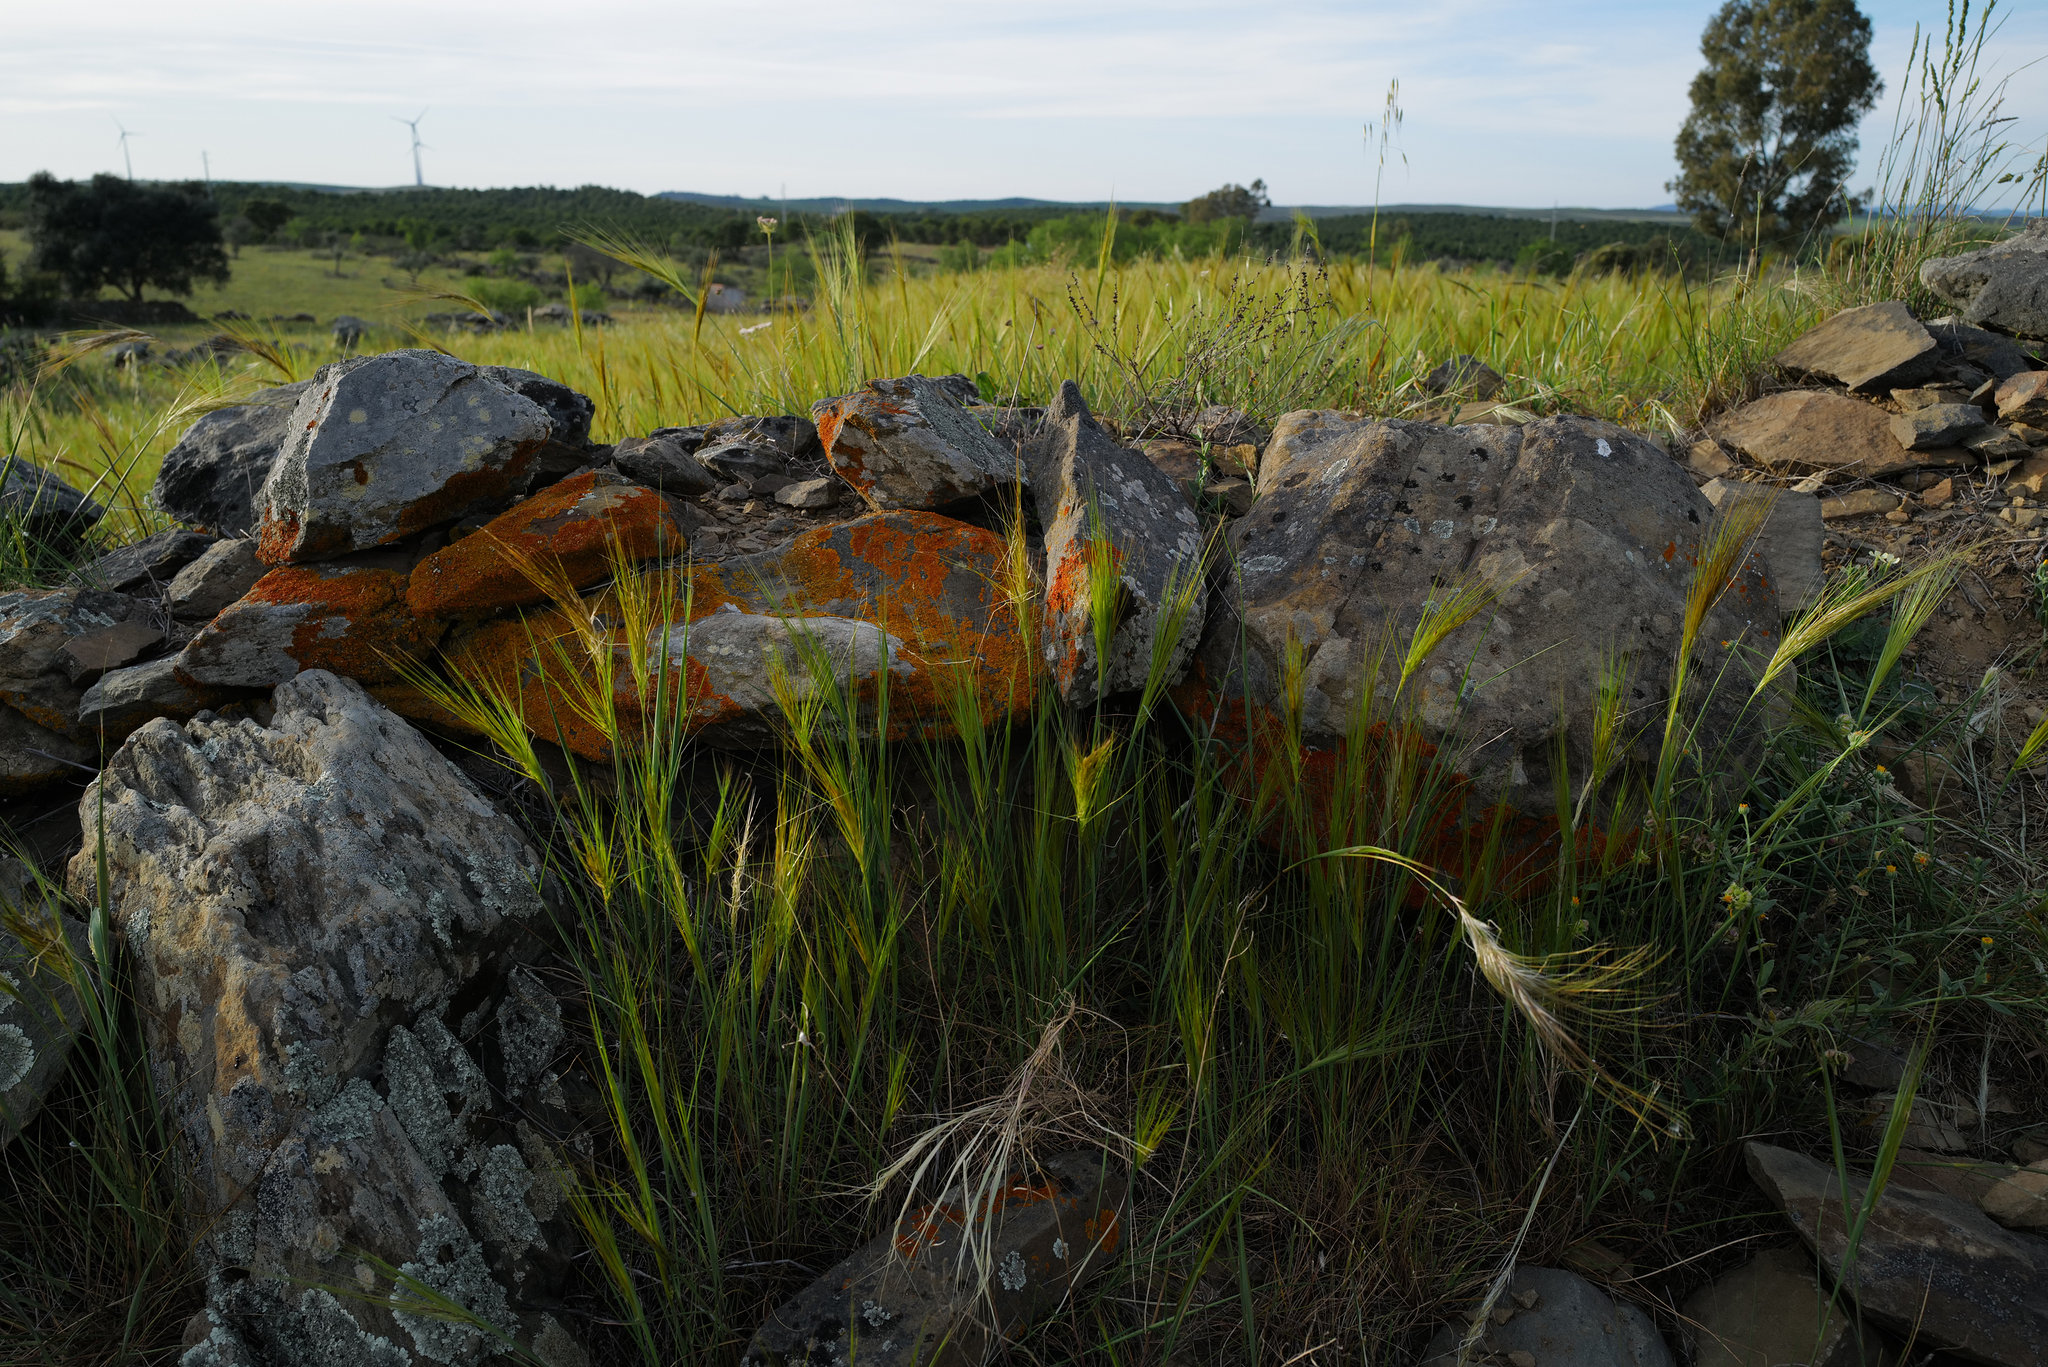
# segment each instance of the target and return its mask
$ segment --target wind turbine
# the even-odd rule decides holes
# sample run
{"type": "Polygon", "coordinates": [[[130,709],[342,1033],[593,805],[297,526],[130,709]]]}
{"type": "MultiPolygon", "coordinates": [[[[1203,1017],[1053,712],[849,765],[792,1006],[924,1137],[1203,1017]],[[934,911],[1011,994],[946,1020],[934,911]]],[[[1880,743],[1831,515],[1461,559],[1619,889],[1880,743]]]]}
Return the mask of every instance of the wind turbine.
{"type": "Polygon", "coordinates": [[[132,182],[133,178],[132,165],[132,160],[129,149],[129,139],[143,134],[128,130],[116,119],[116,125],[119,132],[118,143],[124,159],[124,165],[128,179],[132,182]]]}
{"type": "Polygon", "coordinates": [[[411,131],[411,147],[415,168],[415,187],[424,187],[424,181],[420,157],[420,153],[425,145],[420,140],[418,132],[418,123],[423,120],[427,110],[423,109],[420,115],[408,120],[394,115],[393,120],[409,127],[411,131]]]}

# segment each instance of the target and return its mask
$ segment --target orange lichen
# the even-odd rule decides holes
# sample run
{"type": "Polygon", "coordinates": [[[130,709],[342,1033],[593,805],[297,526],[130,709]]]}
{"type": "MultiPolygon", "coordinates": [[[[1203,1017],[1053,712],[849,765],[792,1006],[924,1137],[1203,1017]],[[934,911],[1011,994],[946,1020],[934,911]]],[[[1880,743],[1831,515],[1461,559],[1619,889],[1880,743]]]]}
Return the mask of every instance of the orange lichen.
{"type": "Polygon", "coordinates": [[[321,668],[367,683],[396,681],[399,661],[422,657],[440,640],[442,625],[416,618],[406,610],[403,598],[406,576],[398,571],[351,566],[312,565],[279,567],[261,577],[241,602],[253,606],[302,606],[309,611],[296,625],[287,652],[303,669],[321,668]]]}

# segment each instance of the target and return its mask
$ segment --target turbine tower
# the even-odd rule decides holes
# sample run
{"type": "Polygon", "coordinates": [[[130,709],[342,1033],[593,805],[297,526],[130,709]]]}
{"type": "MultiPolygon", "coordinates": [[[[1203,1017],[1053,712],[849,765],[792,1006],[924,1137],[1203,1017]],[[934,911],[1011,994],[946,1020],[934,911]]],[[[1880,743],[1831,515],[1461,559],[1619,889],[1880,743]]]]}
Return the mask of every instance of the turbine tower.
{"type": "Polygon", "coordinates": [[[118,145],[123,156],[127,179],[133,182],[132,159],[129,149],[129,139],[142,134],[128,130],[116,119],[116,125],[119,132],[118,145]]]}
{"type": "Polygon", "coordinates": [[[419,115],[411,119],[393,116],[393,120],[409,127],[411,131],[411,148],[415,171],[415,187],[424,187],[424,182],[420,154],[425,145],[421,142],[418,131],[418,123],[423,120],[427,110],[423,109],[419,115]]]}

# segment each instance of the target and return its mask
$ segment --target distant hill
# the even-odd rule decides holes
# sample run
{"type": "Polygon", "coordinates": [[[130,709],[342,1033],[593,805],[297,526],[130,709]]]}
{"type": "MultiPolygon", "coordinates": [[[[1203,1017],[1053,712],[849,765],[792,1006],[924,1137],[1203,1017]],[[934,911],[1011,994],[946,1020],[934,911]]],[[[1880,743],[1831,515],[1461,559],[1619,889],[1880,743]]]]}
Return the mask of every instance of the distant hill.
{"type": "MultiPolygon", "coordinates": [[[[1054,201],[1023,197],[975,200],[914,201],[894,198],[826,197],[779,199],[764,196],[755,198],[684,191],[659,192],[656,198],[756,214],[784,211],[829,215],[846,209],[901,216],[974,215],[1027,213],[1035,217],[1106,211],[1111,201],[1054,201]]],[[[1380,206],[1380,215],[1441,214],[1568,221],[1682,222],[1675,206],[1633,209],[1487,207],[1449,204],[1398,204],[1380,206]]],[[[1288,222],[1298,210],[1314,218],[1372,216],[1371,205],[1275,205],[1260,215],[1260,222],[1288,222]]],[[[1178,211],[1182,202],[1119,201],[1118,208],[1178,211]]]]}

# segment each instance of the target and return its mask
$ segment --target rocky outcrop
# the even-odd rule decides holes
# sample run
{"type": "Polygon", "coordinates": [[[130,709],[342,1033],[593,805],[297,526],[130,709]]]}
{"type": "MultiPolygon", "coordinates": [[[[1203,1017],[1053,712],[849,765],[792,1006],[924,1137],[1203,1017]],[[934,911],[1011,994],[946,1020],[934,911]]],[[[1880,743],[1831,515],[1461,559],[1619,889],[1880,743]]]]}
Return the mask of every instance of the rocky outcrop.
{"type": "Polygon", "coordinates": [[[1854,391],[1880,393],[1888,389],[1915,384],[1933,374],[1941,353],[1935,339],[1902,302],[1883,302],[1844,310],[1812,329],[1772,359],[1786,370],[1839,383],[1854,391]]]}
{"type": "Polygon", "coordinates": [[[18,455],[0,453],[0,523],[10,523],[31,540],[67,545],[83,535],[103,517],[105,510],[92,499],[71,486],[54,473],[37,466],[18,455]]]}
{"type": "Polygon", "coordinates": [[[223,535],[246,535],[255,527],[257,499],[292,429],[292,416],[299,399],[318,381],[306,380],[261,391],[244,404],[218,409],[201,417],[165,455],[149,497],[155,506],[181,524],[223,535]]]}
{"type": "Polygon", "coordinates": [[[832,1268],[774,1314],[755,1336],[742,1360],[745,1367],[791,1367],[834,1360],[893,1367],[974,1367],[1035,1320],[1059,1308],[1082,1282],[1107,1266],[1121,1250],[1127,1180],[1100,1151],[1076,1151],[1051,1157],[1035,1169],[1014,1173],[992,1195],[949,1189],[935,1201],[919,1202],[886,1233],[832,1268]],[[978,1263],[968,1252],[969,1239],[985,1241],[985,1262],[978,1263]]]}
{"type": "Polygon", "coordinates": [[[1118,692],[1141,689],[1156,668],[1167,682],[1179,680],[1203,630],[1207,595],[1201,591],[1203,539],[1199,521],[1181,490],[1147,458],[1113,440],[1094,419],[1076,385],[1068,380],[1046,411],[1043,430],[1027,445],[1032,493],[1044,533],[1045,593],[1040,632],[1045,659],[1063,701],[1081,706],[1118,692]],[[1095,635],[1097,611],[1109,614],[1106,653],[1095,635]]]}
{"type": "Polygon", "coordinates": [[[1864,1315],[1889,1328],[1914,1334],[1917,1342],[1999,1367],[2044,1367],[2048,1362],[2048,1270],[2048,1240],[2002,1229],[1979,1210],[1947,1196],[1890,1185],[1880,1194],[1863,1228],[1853,1267],[1843,1266],[1850,1239],[1845,1211],[1860,1208],[1869,1180],[1858,1174],[1842,1179],[1831,1166],[1787,1149],[1753,1142],[1744,1149],[1750,1175],[1780,1209],[1829,1274],[1853,1294],[1864,1315]]]}
{"type": "Polygon", "coordinates": [[[559,1090],[547,1070],[561,1037],[557,1009],[522,966],[543,915],[536,856],[450,762],[352,682],[314,671],[277,688],[268,719],[154,721],[129,738],[82,801],[89,846],[69,867],[71,895],[87,903],[102,892],[131,957],[161,1094],[185,1149],[193,1227],[212,1275],[210,1336],[183,1359],[187,1367],[294,1367],[306,1363],[476,1363],[497,1350],[481,1331],[428,1313],[368,1259],[380,1260],[530,1347],[562,1332],[530,1307],[560,1285],[569,1239],[545,1120],[560,1115],[559,1090]],[[110,882],[99,888],[96,862],[103,851],[110,882]]]}
{"type": "MultiPolygon", "coordinates": [[[[1648,1315],[1633,1305],[1618,1303],[1576,1273],[1559,1269],[1517,1266],[1506,1291],[1490,1313],[1469,1363],[1536,1364],[1540,1367],[1673,1367],[1673,1358],[1648,1315]]],[[[1421,1367],[1459,1367],[1459,1345],[1468,1333],[1469,1323],[1446,1326],[1431,1340],[1424,1353],[1421,1367]]]]}
{"type": "Polygon", "coordinates": [[[326,368],[301,397],[291,417],[292,430],[260,495],[258,553],[268,565],[315,561],[393,543],[506,500],[522,483],[555,429],[545,407],[493,380],[478,368],[438,352],[399,350],[326,368]]]}
{"type": "Polygon", "coordinates": [[[89,957],[84,926],[58,908],[57,902],[19,860],[0,857],[0,1152],[34,1117],[64,1074],[76,1030],[83,1024],[78,1002],[60,962],[67,954],[82,962],[89,957]],[[18,924],[25,934],[17,936],[13,927],[18,924]]]}
{"type": "MultiPolygon", "coordinates": [[[[1638,764],[1649,760],[1657,739],[1641,728],[1662,717],[1693,567],[1714,512],[1680,466],[1649,442],[1596,419],[1554,418],[1518,427],[1445,427],[1307,411],[1282,418],[1260,467],[1259,502],[1228,534],[1233,573],[1219,593],[1194,671],[1176,696],[1185,711],[1261,761],[1280,736],[1291,652],[1300,652],[1301,735],[1313,751],[1334,752],[1353,725],[1366,687],[1454,755],[1476,791],[1530,813],[1555,809],[1552,769],[1561,738],[1578,784],[1590,770],[1593,693],[1612,657],[1628,666],[1630,726],[1619,750],[1638,764]],[[1395,699],[1398,670],[1428,605],[1464,583],[1490,584],[1496,597],[1466,625],[1450,633],[1395,699]]],[[[1754,566],[1739,575],[1708,616],[1695,648],[1689,699],[1705,709],[1705,735],[1736,738],[1753,671],[1744,659],[1776,648],[1780,607],[1754,566]]]]}
{"type": "Polygon", "coordinates": [[[1019,483],[1024,476],[1023,463],[1015,447],[993,437],[965,408],[957,388],[919,374],[901,378],[872,381],[860,391],[814,405],[818,435],[833,469],[875,510],[933,509],[1019,483]]]}
{"type": "Polygon", "coordinates": [[[1991,246],[1955,256],[1927,260],[1920,267],[1921,283],[1960,309],[1963,322],[2024,337],[2048,338],[2048,218],[2029,223],[2019,234],[1991,246]]]}

